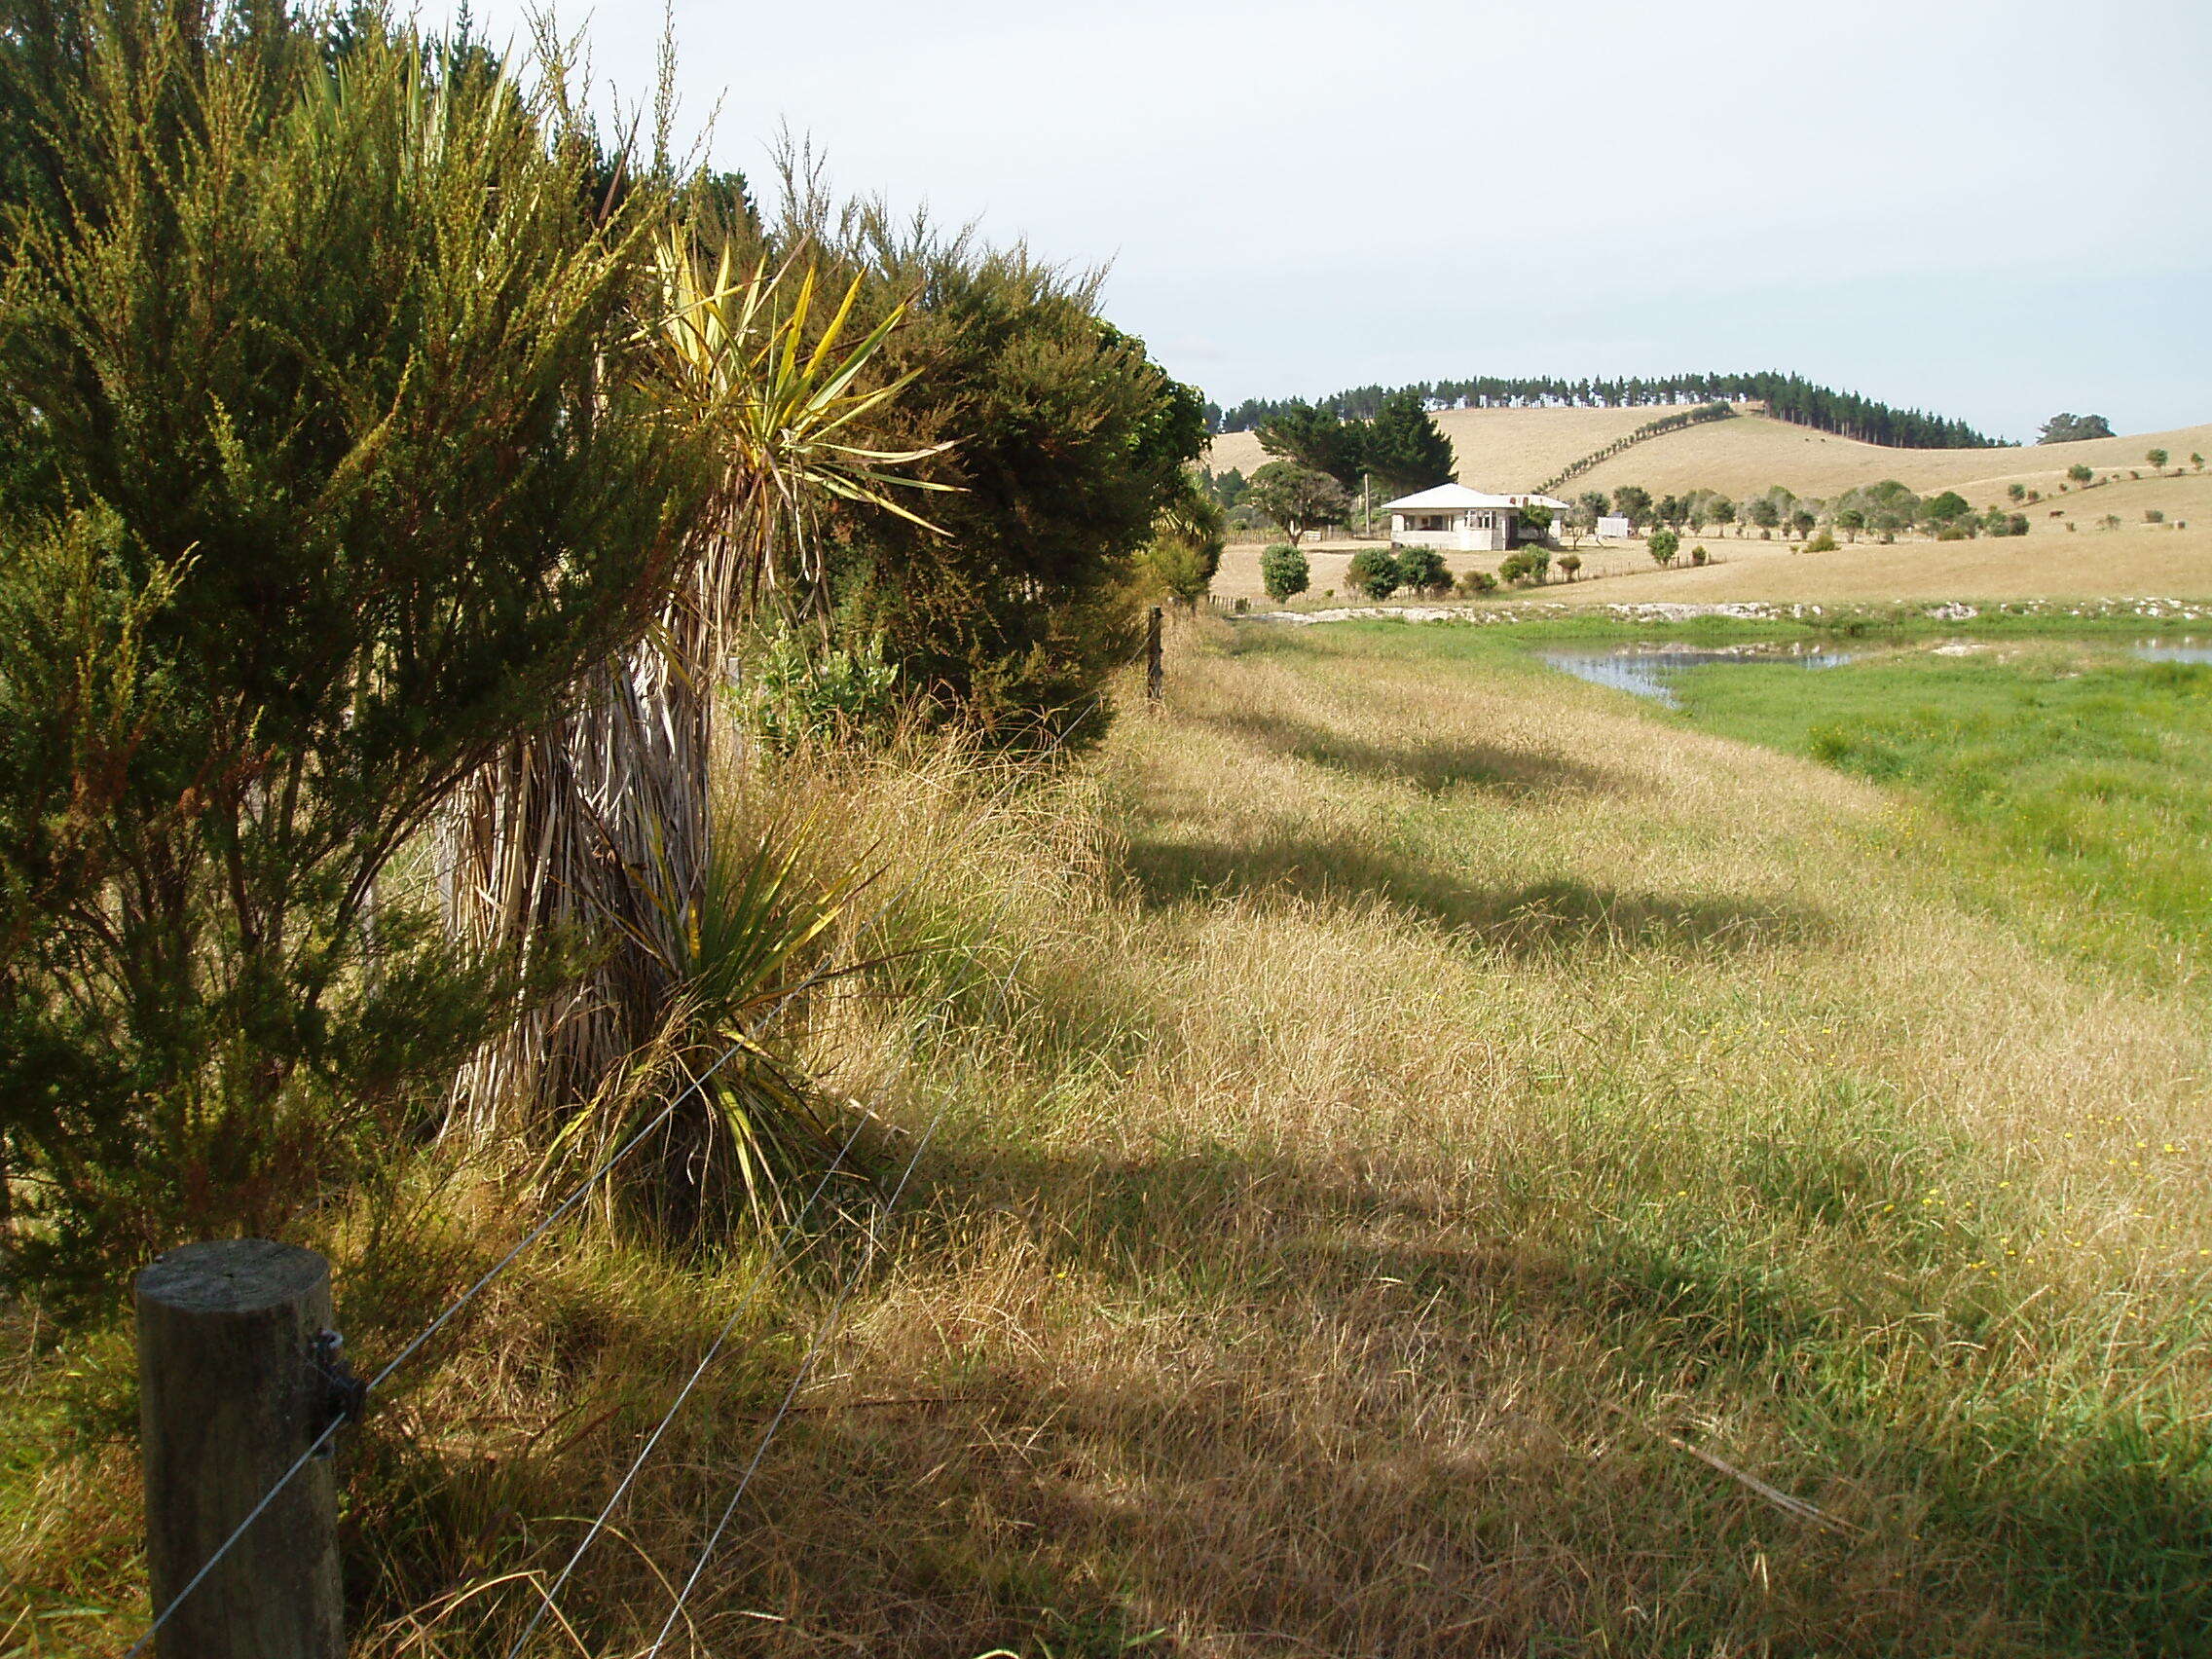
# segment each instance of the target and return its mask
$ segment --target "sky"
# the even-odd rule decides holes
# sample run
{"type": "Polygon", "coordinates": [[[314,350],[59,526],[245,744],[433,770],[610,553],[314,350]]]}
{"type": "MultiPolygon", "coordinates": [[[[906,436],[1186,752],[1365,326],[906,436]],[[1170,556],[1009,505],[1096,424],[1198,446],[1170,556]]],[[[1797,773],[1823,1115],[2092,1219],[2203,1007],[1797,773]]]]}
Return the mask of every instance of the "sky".
{"type": "MultiPolygon", "coordinates": [[[[1105,313],[1219,402],[1481,374],[1625,375],[1776,368],[2027,440],[2053,411],[2102,412],[2124,433],[2212,421],[2212,5],[2205,0],[1512,0],[1465,5],[1440,0],[1124,0],[1085,7],[988,0],[847,0],[815,9],[677,0],[679,123],[715,164],[765,182],[779,131],[812,143],[840,194],[877,196],[1076,267],[1106,267],[1105,313]]],[[[661,0],[562,0],[559,22],[587,40],[598,84],[649,99],[663,17],[661,0]]],[[[526,43],[525,3],[472,0],[479,33],[526,43]]]]}

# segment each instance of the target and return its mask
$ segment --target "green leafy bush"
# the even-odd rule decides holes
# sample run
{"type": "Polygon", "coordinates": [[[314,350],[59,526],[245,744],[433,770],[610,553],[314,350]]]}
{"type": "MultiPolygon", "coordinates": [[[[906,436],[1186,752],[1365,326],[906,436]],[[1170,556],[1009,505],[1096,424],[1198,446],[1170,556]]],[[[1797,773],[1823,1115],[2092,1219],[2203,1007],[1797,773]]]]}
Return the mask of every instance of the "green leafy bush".
{"type": "Polygon", "coordinates": [[[1226,541],[1227,514],[1194,473],[1185,472],[1182,485],[1156,515],[1151,539],[1139,556],[1155,589],[1190,607],[1208,592],[1218,571],[1226,541]]]}
{"type": "Polygon", "coordinates": [[[1444,557],[1434,549],[1422,547],[1406,547],[1396,554],[1397,586],[1404,590],[1428,595],[1448,593],[1453,583],[1444,557]]]}
{"type": "Polygon", "coordinates": [[[783,626],[768,634],[754,651],[742,659],[731,702],[745,728],[771,751],[786,755],[806,743],[835,740],[887,722],[900,703],[898,668],[885,660],[880,639],[870,640],[856,649],[823,642],[819,632],[783,626]]]}
{"type": "Polygon", "coordinates": [[[1663,567],[1670,565],[1680,549],[1680,536],[1672,530],[1662,529],[1653,532],[1648,540],[1648,550],[1654,561],[1663,567]]]}
{"type": "Polygon", "coordinates": [[[1377,601],[1388,598],[1400,586],[1400,566],[1396,557],[1384,550],[1370,548],[1354,554],[1346,569],[1346,584],[1358,595],[1377,601]]]}
{"type": "Polygon", "coordinates": [[[646,178],[610,197],[600,155],[552,92],[535,103],[483,62],[445,56],[369,7],[247,29],[233,9],[115,4],[46,9],[38,50],[23,47],[18,8],[0,53],[0,1131],[30,1214],[9,1267],[98,1284],[183,1235],[278,1231],[397,1139],[436,1122],[457,1065],[491,1029],[511,986],[453,950],[412,887],[379,879],[463,778],[560,709],[585,676],[642,636],[682,568],[719,463],[646,388],[658,369],[635,317],[666,196],[646,178]]]}
{"type": "Polygon", "coordinates": [[[1463,597],[1478,597],[1493,593],[1498,587],[1498,577],[1490,571],[1479,570],[1470,570],[1461,573],[1456,584],[1456,591],[1463,597]]]}
{"type": "Polygon", "coordinates": [[[1261,576],[1266,593],[1278,604],[1309,589],[1310,570],[1306,554],[1288,543],[1277,543],[1265,548],[1261,560],[1261,576]]]}
{"type": "Polygon", "coordinates": [[[1809,538],[1803,543],[1801,551],[1809,553],[1818,553],[1837,550],[1838,545],[1832,534],[1824,530],[1809,538]]]}
{"type": "Polygon", "coordinates": [[[853,428],[851,441],[887,452],[951,446],[911,470],[952,490],[930,496],[922,512],[943,535],[866,502],[842,502],[825,521],[822,583],[801,601],[826,601],[848,648],[880,638],[885,658],[947,719],[1015,749],[1091,742],[1111,721],[1105,681],[1141,648],[1146,550],[1194,488],[1185,468],[1205,446],[1202,397],[1165,373],[1143,346],[1100,316],[1095,280],[1043,263],[1021,247],[988,248],[969,235],[896,216],[878,203],[837,204],[800,187],[760,251],[774,263],[803,251],[836,291],[861,278],[854,325],[872,328],[902,306],[908,308],[870,368],[887,379],[915,378],[853,428]]]}

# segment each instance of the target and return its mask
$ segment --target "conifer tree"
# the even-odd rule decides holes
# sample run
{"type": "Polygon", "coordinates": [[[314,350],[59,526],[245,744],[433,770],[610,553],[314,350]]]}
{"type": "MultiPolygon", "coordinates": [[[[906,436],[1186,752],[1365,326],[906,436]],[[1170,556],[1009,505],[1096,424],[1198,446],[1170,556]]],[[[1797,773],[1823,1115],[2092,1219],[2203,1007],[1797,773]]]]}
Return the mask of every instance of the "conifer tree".
{"type": "Polygon", "coordinates": [[[1361,447],[1365,468],[1396,494],[1410,494],[1452,482],[1456,468],[1454,448],[1414,391],[1403,391],[1385,399],[1366,430],[1361,447]]]}
{"type": "Polygon", "coordinates": [[[1365,428],[1345,424],[1335,408],[1327,404],[1317,407],[1296,402],[1280,407],[1258,430],[1262,446],[1268,453],[1332,478],[1346,491],[1356,491],[1364,465],[1365,428]]]}

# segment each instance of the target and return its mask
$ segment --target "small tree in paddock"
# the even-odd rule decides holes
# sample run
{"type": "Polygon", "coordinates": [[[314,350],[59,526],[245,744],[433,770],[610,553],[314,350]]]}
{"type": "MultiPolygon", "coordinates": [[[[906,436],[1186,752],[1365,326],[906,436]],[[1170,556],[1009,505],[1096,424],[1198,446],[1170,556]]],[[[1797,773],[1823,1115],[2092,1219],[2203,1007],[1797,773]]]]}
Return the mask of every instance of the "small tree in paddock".
{"type": "Polygon", "coordinates": [[[2167,464],[2170,453],[2161,448],[2153,448],[2146,453],[2146,459],[2151,466],[2155,469],[2162,471],[2167,464]]]}
{"type": "Polygon", "coordinates": [[[1710,557],[1708,549],[1701,543],[1692,547],[1690,556],[1693,566],[1703,567],[1709,563],[1710,557]]]}
{"type": "Polygon", "coordinates": [[[1377,601],[1388,598],[1400,585],[1400,567],[1396,557],[1382,549],[1362,549],[1351,558],[1346,571],[1346,583],[1357,595],[1377,601]]]}
{"type": "Polygon", "coordinates": [[[1466,571],[1457,579],[1456,590],[1461,597],[1478,597],[1494,592],[1499,584],[1496,574],[1479,569],[1466,571]]]}
{"type": "Polygon", "coordinates": [[[1652,532],[1648,544],[1648,550],[1654,561],[1664,568],[1670,566],[1679,550],[1680,540],[1677,533],[1667,528],[1652,532]]]}
{"type": "Polygon", "coordinates": [[[1800,508],[1790,516],[1790,525],[1792,532],[1801,538],[1809,535],[1818,525],[1817,517],[1808,510],[1800,508]]]}
{"type": "Polygon", "coordinates": [[[2093,476],[2092,470],[2086,463],[2077,462],[2068,467],[2066,477],[2076,485],[2085,486],[2090,482],[2093,476]]]}
{"type": "Polygon", "coordinates": [[[1575,580],[1582,566],[1582,562],[1577,554],[1570,552],[1562,556],[1557,562],[1559,567],[1570,582],[1575,580]]]}
{"type": "Polygon", "coordinates": [[[1308,591],[1310,583],[1309,565],[1305,554],[1292,545],[1279,543],[1268,547],[1261,556],[1261,575],[1264,588],[1270,598],[1279,604],[1308,591]]]}
{"type": "Polygon", "coordinates": [[[1291,461],[1274,461],[1258,467],[1252,476],[1243,500],[1266,520],[1278,526],[1294,546],[1306,532],[1342,521],[1349,511],[1349,497],[1332,476],[1291,461]]]}
{"type": "Polygon", "coordinates": [[[2161,509],[2146,509],[2144,513],[2145,522],[2151,524],[2157,524],[2164,522],[2165,515],[2161,509]]]}
{"type": "Polygon", "coordinates": [[[1396,554],[1396,581],[1399,588],[1409,592],[1439,596],[1451,589],[1452,578],[1442,555],[1433,549],[1422,547],[1408,547],[1396,554]]]}
{"type": "Polygon", "coordinates": [[[2201,473],[2204,465],[2204,457],[2198,453],[2192,453],[2190,460],[2193,469],[2201,473]]]}
{"type": "Polygon", "coordinates": [[[2116,513],[2106,513],[2099,521],[2101,528],[2107,531],[2113,531],[2119,529],[2122,522],[2120,516],[2116,513]]]}
{"type": "Polygon", "coordinates": [[[2019,482],[2013,482],[2008,486],[2007,494],[2010,499],[2016,502],[2022,501],[2026,496],[2026,486],[2019,482]]]}
{"type": "Polygon", "coordinates": [[[1922,509],[1922,518],[1926,525],[1939,534],[1942,530],[1953,527],[1972,516],[1971,504],[1954,491],[1946,491],[1924,502],[1922,509]]]}
{"type": "Polygon", "coordinates": [[[1866,516],[1862,510],[1855,508],[1846,508],[1835,514],[1835,527],[1844,531],[1848,541],[1855,543],[1859,533],[1866,527],[1866,516]]]}

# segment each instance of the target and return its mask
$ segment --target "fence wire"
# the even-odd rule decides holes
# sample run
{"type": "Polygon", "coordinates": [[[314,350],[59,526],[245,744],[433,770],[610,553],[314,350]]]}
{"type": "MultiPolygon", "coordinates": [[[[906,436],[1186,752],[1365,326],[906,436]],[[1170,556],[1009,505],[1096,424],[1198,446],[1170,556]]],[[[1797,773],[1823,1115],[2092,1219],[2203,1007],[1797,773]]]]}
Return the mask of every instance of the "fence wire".
{"type": "MultiPolygon", "coordinates": [[[[719,1355],[742,1316],[756,1304],[770,1274],[765,1268],[747,1287],[685,1381],[550,1586],[543,1593],[524,1629],[506,1650],[506,1659],[515,1659],[553,1604],[581,1561],[598,1537],[703,1376],[719,1355]]],[[[867,1120],[858,1119],[848,1138],[778,1240],[779,1254],[796,1237],[817,1201],[827,1190],[859,1138],[867,1120]]]]}
{"type": "MultiPolygon", "coordinates": [[[[600,1182],[745,1048],[740,1042],[729,1047],[702,1074],[675,1095],[630,1139],[596,1168],[544,1218],[473,1283],[442,1310],[363,1386],[364,1398],[377,1389],[556,1224],[578,1205],[600,1182]]],[[[177,1611],[295,1478],[325,1448],[350,1418],[336,1417],[288,1467],[209,1556],[181,1590],[162,1609],[126,1654],[126,1659],[139,1659],[177,1611]]]]}
{"type": "Polygon", "coordinates": [[[657,1659],[743,1499],[769,1448],[839,1323],[847,1304],[883,1240],[883,1233],[926,1149],[943,1119],[945,1109],[941,1106],[908,1159],[894,1189],[870,1224],[866,1252],[838,1293],[810,1345],[682,1586],[659,1632],[641,1659],[657,1659]]]}

